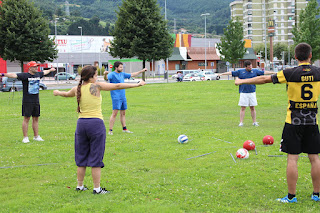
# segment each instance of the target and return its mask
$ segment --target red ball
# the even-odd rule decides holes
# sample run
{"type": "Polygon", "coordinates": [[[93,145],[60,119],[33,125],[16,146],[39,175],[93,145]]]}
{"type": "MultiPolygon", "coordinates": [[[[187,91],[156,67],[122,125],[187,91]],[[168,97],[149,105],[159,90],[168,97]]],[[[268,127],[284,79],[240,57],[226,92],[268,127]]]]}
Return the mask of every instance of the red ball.
{"type": "Polygon", "coordinates": [[[274,138],[272,136],[268,135],[267,135],[263,137],[263,144],[266,145],[272,145],[274,142],[274,138]]]}
{"type": "Polygon", "coordinates": [[[249,140],[248,140],[244,142],[243,147],[244,148],[248,150],[248,151],[256,149],[255,148],[255,143],[253,141],[249,140]]]}

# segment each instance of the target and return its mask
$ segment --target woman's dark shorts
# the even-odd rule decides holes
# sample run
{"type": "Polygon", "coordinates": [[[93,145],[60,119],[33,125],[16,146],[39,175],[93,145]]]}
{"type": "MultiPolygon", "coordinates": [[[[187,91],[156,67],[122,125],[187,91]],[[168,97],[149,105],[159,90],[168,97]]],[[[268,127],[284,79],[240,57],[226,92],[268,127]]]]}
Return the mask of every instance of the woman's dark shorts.
{"type": "Polygon", "coordinates": [[[99,167],[103,168],[104,166],[103,159],[105,150],[106,134],[106,129],[103,120],[98,118],[79,118],[77,122],[77,127],[75,133],[75,159],[77,167],[99,167]]]}

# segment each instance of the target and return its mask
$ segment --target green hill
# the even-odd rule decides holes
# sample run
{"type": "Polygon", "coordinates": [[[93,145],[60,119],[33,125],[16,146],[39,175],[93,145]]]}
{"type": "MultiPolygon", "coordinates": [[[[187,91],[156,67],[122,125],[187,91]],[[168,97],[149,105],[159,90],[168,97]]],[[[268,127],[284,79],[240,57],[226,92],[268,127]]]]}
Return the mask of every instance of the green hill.
{"type": "MultiPolygon", "coordinates": [[[[176,21],[176,29],[183,28],[193,33],[204,33],[204,18],[199,15],[209,12],[211,15],[207,19],[207,32],[210,33],[214,32],[221,33],[223,32],[223,27],[227,26],[230,16],[229,4],[233,0],[209,0],[211,1],[203,0],[167,0],[167,17],[169,21],[169,26],[173,33],[174,25],[174,18],[176,21]]],[[[110,23],[114,23],[116,19],[116,15],[115,11],[118,10],[118,6],[122,4],[122,0],[69,0],[69,10],[71,15],[87,18],[91,18],[95,15],[99,17],[103,21],[110,23]]],[[[43,10],[45,16],[52,20],[53,14],[59,14],[59,16],[64,16],[66,8],[65,4],[66,0],[29,0],[35,3],[36,6],[43,10]]],[[[158,0],[163,16],[164,14],[164,0],[158,0]]]]}
{"type": "MultiPolygon", "coordinates": [[[[167,16],[169,23],[169,27],[172,32],[174,32],[174,19],[176,24],[176,29],[184,28],[191,33],[204,33],[204,18],[200,16],[203,13],[211,13],[207,18],[207,33],[222,34],[224,29],[227,25],[230,18],[230,11],[229,4],[234,0],[167,0],[167,16]]],[[[115,12],[122,3],[122,0],[69,0],[69,10],[71,15],[75,17],[91,18],[95,16],[99,17],[102,21],[113,24],[116,19],[116,14],[115,12]]],[[[66,0],[28,0],[35,3],[36,6],[40,7],[44,14],[49,20],[53,20],[53,15],[57,14],[61,17],[65,16],[66,6],[66,0]]],[[[165,0],[158,0],[159,5],[161,8],[162,13],[164,16],[164,10],[165,0]]],[[[320,2],[320,0],[316,1],[320,2]]]]}

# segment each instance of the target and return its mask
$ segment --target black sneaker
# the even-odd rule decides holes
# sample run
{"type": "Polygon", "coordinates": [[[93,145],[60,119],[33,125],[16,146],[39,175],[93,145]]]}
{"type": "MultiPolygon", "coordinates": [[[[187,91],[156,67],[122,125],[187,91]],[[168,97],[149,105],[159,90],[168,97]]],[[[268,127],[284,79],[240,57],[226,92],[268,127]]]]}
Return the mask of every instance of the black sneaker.
{"type": "Polygon", "coordinates": [[[76,191],[85,191],[89,189],[85,186],[82,188],[84,189],[76,188],[76,191]]]}
{"type": "Polygon", "coordinates": [[[95,192],[97,191],[93,190],[93,194],[106,194],[111,192],[109,191],[104,188],[99,188],[101,189],[100,192],[95,192]]]}

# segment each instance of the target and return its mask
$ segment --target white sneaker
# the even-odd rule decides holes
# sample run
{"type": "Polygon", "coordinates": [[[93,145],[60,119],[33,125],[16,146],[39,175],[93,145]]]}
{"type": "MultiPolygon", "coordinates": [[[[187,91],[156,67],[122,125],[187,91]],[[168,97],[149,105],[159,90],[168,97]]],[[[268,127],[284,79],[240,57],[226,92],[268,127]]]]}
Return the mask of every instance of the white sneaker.
{"type": "Polygon", "coordinates": [[[24,137],[22,141],[24,143],[29,143],[30,142],[28,137],[24,137]]]}
{"type": "Polygon", "coordinates": [[[241,121],[238,126],[240,127],[244,126],[244,125],[241,121]]]}
{"type": "Polygon", "coordinates": [[[258,122],[254,122],[253,125],[254,126],[258,127],[259,126],[258,122]]]}
{"type": "Polygon", "coordinates": [[[128,133],[134,133],[128,130],[123,130],[123,132],[128,133]]]}
{"type": "Polygon", "coordinates": [[[38,136],[33,138],[33,140],[38,141],[44,141],[40,136],[39,134],[38,136]]]}
{"type": "Polygon", "coordinates": [[[109,135],[113,135],[113,132],[111,131],[108,132],[109,135]]]}

